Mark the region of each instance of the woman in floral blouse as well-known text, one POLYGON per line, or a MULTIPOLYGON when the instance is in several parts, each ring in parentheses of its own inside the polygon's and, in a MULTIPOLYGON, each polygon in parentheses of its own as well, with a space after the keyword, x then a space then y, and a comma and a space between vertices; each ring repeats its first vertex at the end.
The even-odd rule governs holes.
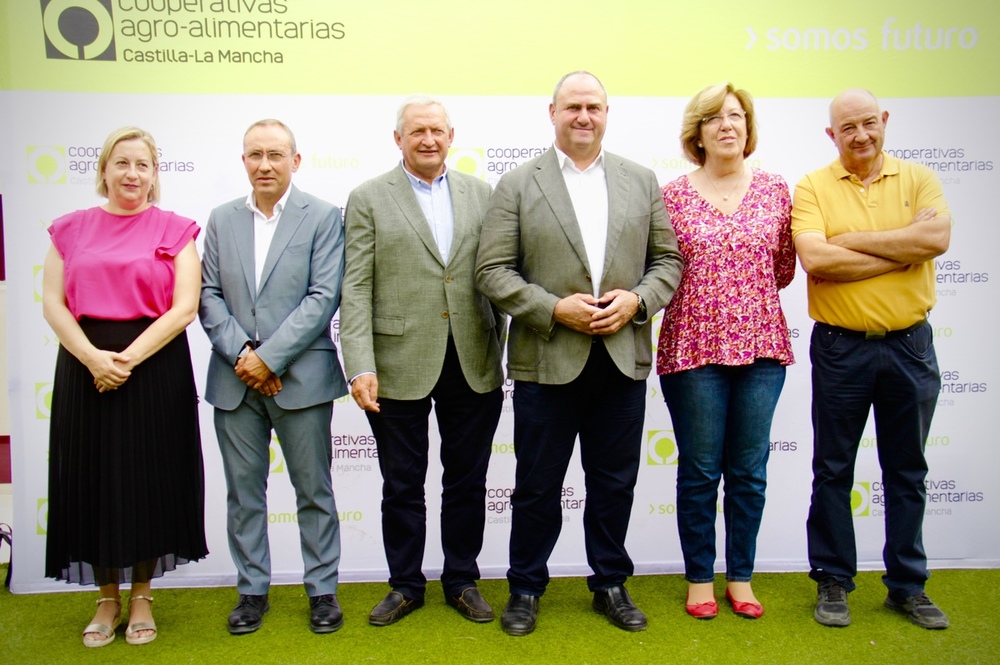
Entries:
POLYGON ((755 150, 757 138, 752 97, 728 83, 709 87, 697 94, 686 107, 680 138, 684 153, 701 167, 663 186, 663 195, 685 263, 681 284, 663 316, 658 345, 657 368, 678 446, 677 519, 688 587, 686 610, 693 618, 710 619, 719 613, 713 587, 716 552, 715 524, 720 476, 724 481, 726 596, 736 614, 756 619, 764 612, 751 587, 757 535, 764 505, 771 422, 785 376, 785 366, 793 362, 789 333, 777 293, 794 278, 795 256, 790 233, 791 199, 783 178, 748 166, 744 160, 755 150))

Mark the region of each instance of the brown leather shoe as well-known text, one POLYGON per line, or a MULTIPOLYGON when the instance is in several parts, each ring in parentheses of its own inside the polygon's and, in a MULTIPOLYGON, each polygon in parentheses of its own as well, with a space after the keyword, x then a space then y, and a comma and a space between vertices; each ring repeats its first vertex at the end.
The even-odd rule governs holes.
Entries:
POLYGON ((447 604, 453 607, 466 618, 474 622, 483 623, 491 622, 494 618, 494 612, 492 608, 482 596, 476 587, 472 586, 463 590, 459 596, 454 597, 450 596, 446 597, 447 604))
POLYGON ((413 611, 424 605, 424 600, 408 598, 396 591, 390 591, 384 598, 371 612, 369 618, 369 624, 376 626, 385 626, 395 623, 413 611))

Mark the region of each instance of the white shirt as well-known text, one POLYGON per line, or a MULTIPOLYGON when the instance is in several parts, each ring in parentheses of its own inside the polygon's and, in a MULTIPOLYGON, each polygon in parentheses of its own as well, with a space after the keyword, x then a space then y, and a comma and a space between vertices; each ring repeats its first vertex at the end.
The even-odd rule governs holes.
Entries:
POLYGON ((262 272, 275 231, 282 212, 287 202, 291 189, 290 185, 273 208, 273 214, 271 218, 266 218, 256 205, 253 190, 248 196, 246 203, 247 208, 253 212, 254 228, 255 276, 255 285, 259 294, 262 272))
POLYGON ((412 189, 429 225, 443 261, 447 264, 449 258, 454 230, 454 216, 447 169, 430 184, 410 173, 404 164, 403 168, 410 182, 412 189))
POLYGON ((595 297, 600 297, 606 248, 609 213, 607 180, 604 165, 604 153, 603 148, 593 163, 582 171, 576 167, 573 161, 557 147, 553 146, 573 205, 576 218, 580 229, 589 263, 595 297))

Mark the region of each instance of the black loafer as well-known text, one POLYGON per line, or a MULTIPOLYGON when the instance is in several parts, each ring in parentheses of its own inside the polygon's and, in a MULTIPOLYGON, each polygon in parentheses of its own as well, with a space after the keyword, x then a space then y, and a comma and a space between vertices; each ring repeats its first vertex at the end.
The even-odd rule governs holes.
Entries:
POLYGON ((447 596, 446 599, 447 604, 457 609, 459 613, 466 618, 474 622, 484 623, 491 622, 494 618, 494 612, 492 608, 485 600, 474 585, 463 590, 459 596, 447 596))
POLYGON ((235 635, 251 633, 259 629, 262 623, 262 617, 269 609, 268 595, 255 595, 241 594, 237 605, 228 617, 228 629, 230 633, 235 635))
POLYGON ((535 627, 538 608, 538 596, 518 594, 512 594, 501 616, 501 622, 504 632, 512 636, 522 636, 531 633, 535 627))
POLYGON ((415 599, 408 598, 396 591, 391 591, 385 597, 371 612, 369 618, 369 624, 376 626, 386 626, 394 623, 425 604, 423 598, 415 599))
POLYGON ((643 612, 636 607, 624 586, 619 585, 594 592, 593 608, 596 612, 606 615, 615 626, 627 631, 644 631, 647 627, 647 620, 643 612))
POLYGON ((328 633, 333 632, 341 628, 344 622, 343 613, 336 596, 327 594, 309 598, 311 611, 310 628, 314 633, 328 633))

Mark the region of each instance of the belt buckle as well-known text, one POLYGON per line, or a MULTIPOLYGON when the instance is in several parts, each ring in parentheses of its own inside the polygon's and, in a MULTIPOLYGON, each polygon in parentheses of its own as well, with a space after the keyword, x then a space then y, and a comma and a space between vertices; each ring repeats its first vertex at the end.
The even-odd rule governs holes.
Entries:
POLYGON ((886 331, 865 331, 865 340, 883 340, 886 336, 886 331))

